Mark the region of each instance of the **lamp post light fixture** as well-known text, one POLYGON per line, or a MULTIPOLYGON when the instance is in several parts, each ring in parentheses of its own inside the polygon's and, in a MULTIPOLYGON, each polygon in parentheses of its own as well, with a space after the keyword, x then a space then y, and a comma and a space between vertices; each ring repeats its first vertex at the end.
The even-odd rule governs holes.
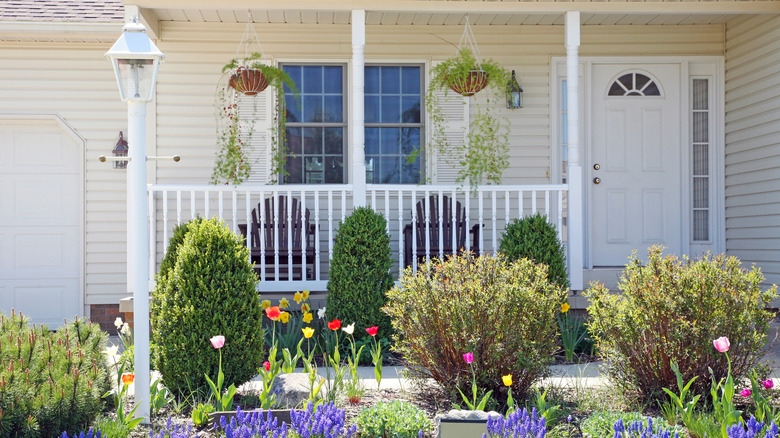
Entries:
POLYGON ((119 88, 121 100, 128 103, 128 126, 129 152, 128 175, 128 282, 133 294, 134 326, 135 401, 138 408, 137 415, 148 422, 150 410, 149 302, 149 267, 146 260, 149 251, 148 228, 148 214, 146 188, 147 179, 146 166, 146 105, 154 96, 159 64, 164 56, 147 35, 145 27, 135 17, 123 27, 122 35, 105 55, 112 63, 119 88))
POLYGON ((506 88, 506 107, 509 109, 515 109, 523 107, 522 102, 522 96, 523 90, 518 83, 516 78, 515 71, 512 69, 511 78, 507 83, 506 88))

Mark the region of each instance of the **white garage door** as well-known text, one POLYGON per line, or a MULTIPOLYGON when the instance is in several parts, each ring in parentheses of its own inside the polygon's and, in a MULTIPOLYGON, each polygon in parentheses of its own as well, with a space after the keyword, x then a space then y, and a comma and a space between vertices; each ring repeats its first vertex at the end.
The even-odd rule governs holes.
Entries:
POLYGON ((81 186, 80 145, 53 121, 0 121, 0 310, 8 315, 13 308, 32 318, 33 322, 48 324, 52 329, 61 326, 64 318, 70 319, 79 313, 80 281, 80 247, 82 199, 81 186))

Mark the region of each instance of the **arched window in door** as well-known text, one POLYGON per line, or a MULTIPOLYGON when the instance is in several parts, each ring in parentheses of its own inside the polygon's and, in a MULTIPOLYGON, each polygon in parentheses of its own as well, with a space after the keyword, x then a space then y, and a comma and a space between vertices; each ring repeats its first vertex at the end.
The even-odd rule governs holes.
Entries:
POLYGON ((661 96, 660 88, 653 79, 643 73, 633 72, 622 75, 613 82, 608 91, 608 96, 661 96))

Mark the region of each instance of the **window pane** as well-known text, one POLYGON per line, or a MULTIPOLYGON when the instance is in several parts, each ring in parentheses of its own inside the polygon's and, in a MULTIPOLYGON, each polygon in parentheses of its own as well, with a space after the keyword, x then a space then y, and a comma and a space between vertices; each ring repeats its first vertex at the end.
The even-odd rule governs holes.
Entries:
POLYGON ((366 95, 364 101, 364 107, 365 123, 376 123, 380 121, 379 115, 380 111, 379 104, 381 98, 377 95, 366 95))
POLYGON ((420 157, 418 156, 415 160, 411 162, 407 159, 403 158, 402 166, 403 170, 402 176, 401 183, 408 184, 416 184, 420 182, 420 157))
POLYGON ((322 82, 323 70, 321 66, 303 66, 303 85, 298 87, 300 91, 305 94, 316 93, 323 93, 322 82))
POLYGON ((402 96, 401 115, 401 122, 406 123, 420 123, 420 99, 419 95, 417 96, 402 96))
POLYGON ((375 66, 365 66, 364 78, 365 92, 367 94, 380 94, 379 78, 379 74, 380 68, 375 66))
POLYGON ((709 226, 709 210, 697 210, 693 212, 694 216, 693 219, 694 223, 693 225, 694 231, 693 236, 695 241, 705 241, 709 240, 709 232, 708 234, 709 226))
POLYGON ((343 81, 342 66, 323 66, 324 86, 323 92, 328 93, 339 94, 343 94, 343 81))
POLYGON ((708 131, 709 126, 708 119, 708 112, 693 112, 693 141, 698 143, 699 142, 708 142, 708 131))
POLYGON ((390 154, 397 155, 400 153, 399 134, 399 128, 381 128, 381 142, 380 153, 384 155, 385 154, 390 154))
POLYGON ((365 136, 365 154, 370 155, 379 154, 379 128, 366 128, 364 136, 365 136))
POLYGON ((420 67, 402 67, 402 76, 401 80, 402 93, 407 94, 420 95, 420 67))
POLYGON ((695 177, 693 180, 694 184, 693 191, 693 208, 709 208, 709 186, 708 188, 709 178, 707 177, 695 177))
POLYGON ((381 99, 381 122, 388 123, 397 123, 401 121, 400 110, 401 105, 400 96, 394 95, 389 96, 384 94, 381 99))
POLYGON ((393 183, 400 180, 400 157, 393 157, 385 156, 380 160, 379 177, 379 183, 393 183))
POLYGON ((343 157, 341 156, 335 157, 329 156, 325 156, 325 183, 343 183, 343 157))
POLYGON ((294 128, 288 127, 287 129, 286 127, 287 146, 289 153, 294 154, 300 154, 301 150, 302 138, 301 128, 294 128))
POLYGON ((693 175, 698 176, 705 176, 709 175, 708 156, 709 148, 710 147, 706 144, 693 145, 693 175))
POLYGON ((296 99, 294 95, 289 91, 285 96, 286 107, 287 115, 287 122, 301 122, 301 109, 299 105, 300 98, 296 99))
POLYGON ((708 110, 708 79, 693 79, 693 110, 708 110))
POLYGON ((323 122, 323 96, 319 95, 303 95, 303 123, 323 122))
POLYGON ((288 175, 285 178, 285 182, 295 184, 303 182, 302 161, 302 157, 298 156, 288 156, 286 160, 286 170, 288 175))
POLYGON ((401 131, 401 151, 403 155, 408 156, 414 153, 420 149, 420 128, 403 128, 401 131))
MULTIPOLYGON (((300 92, 300 88, 302 73, 302 66, 286 65, 282 68, 290 77, 293 82, 297 85, 300 92)), ((290 89, 285 85, 285 93, 291 93, 290 89)))
POLYGON ((325 105, 324 106, 324 122, 331 122, 335 123, 342 122, 343 112, 343 99, 341 95, 326 95, 324 98, 325 105))
POLYGON ((329 127, 324 129, 324 153, 330 155, 336 155, 341 156, 343 153, 343 128, 339 127, 329 127))
POLYGON ((400 94, 400 67, 392 67, 382 66, 381 69, 381 92, 384 94, 400 94))
POLYGON ((306 155, 317 154, 322 154, 322 133, 321 128, 304 128, 304 152, 306 155))

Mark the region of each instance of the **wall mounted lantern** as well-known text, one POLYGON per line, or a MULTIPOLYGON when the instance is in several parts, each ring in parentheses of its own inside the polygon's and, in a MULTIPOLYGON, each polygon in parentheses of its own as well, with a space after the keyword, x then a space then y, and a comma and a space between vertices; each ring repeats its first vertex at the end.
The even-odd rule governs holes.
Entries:
POLYGON ((518 83, 516 79, 516 75, 514 70, 512 70, 511 79, 507 82, 506 89, 506 107, 509 109, 515 109, 523 107, 522 100, 522 96, 523 90, 518 83))

